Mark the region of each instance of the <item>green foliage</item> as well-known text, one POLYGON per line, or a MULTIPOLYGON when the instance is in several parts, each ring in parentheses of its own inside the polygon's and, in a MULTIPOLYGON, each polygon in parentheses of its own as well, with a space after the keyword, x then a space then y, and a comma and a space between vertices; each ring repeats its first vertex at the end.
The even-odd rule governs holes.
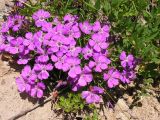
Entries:
MULTIPOLYGON (((145 86, 148 79, 151 78, 155 81, 160 81, 159 76, 160 78, 160 68, 159 70, 160 62, 160 13, 160 1, 156 0, 154 3, 149 0, 111 0, 113 1, 108 0, 104 0, 104 4, 100 4, 102 5, 103 14, 109 17, 108 18, 108 19, 111 23, 111 29, 112 35, 116 35, 117 34, 120 39, 115 44, 117 48, 114 53, 119 52, 123 50, 133 53, 136 57, 141 59, 140 65, 138 71, 139 75, 142 75, 142 80, 144 80, 144 86, 145 86)), ((149 84, 155 83, 153 82, 149 82, 149 84)))
POLYGON ((60 98, 58 102, 57 107, 58 108, 62 109, 63 111, 67 113, 74 112, 76 113, 77 112, 81 110, 83 110, 83 109, 85 105, 85 103, 82 99, 80 95, 80 94, 73 93, 69 93, 65 96, 60 96, 60 98))
POLYGON ((98 114, 96 110, 94 110, 93 113, 92 117, 91 115, 85 115, 87 116, 83 119, 85 120, 100 120, 98 118, 98 114))

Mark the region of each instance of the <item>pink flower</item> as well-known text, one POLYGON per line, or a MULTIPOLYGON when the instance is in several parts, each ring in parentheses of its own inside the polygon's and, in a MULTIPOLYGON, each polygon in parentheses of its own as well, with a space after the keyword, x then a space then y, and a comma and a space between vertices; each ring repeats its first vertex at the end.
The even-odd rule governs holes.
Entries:
POLYGON ((90 45, 86 45, 82 50, 83 55, 86 60, 87 60, 93 56, 93 50, 90 45))
POLYGON ((112 88, 118 85, 119 84, 119 80, 121 77, 120 72, 119 74, 118 70, 116 70, 112 68, 108 71, 107 75, 106 73, 104 73, 104 77, 103 77, 106 82, 107 80, 108 87, 111 88, 112 88))
POLYGON ((86 34, 91 34, 92 27, 88 21, 86 21, 82 23, 79 23, 79 26, 82 32, 86 34))
POLYGON ((90 88, 90 92, 91 91, 96 94, 103 94, 104 93, 104 89, 101 88, 96 86, 91 86, 90 88))
POLYGON ((26 32, 25 38, 23 42, 23 45, 27 47, 28 47, 29 50, 34 50, 35 48, 35 42, 33 36, 34 35, 30 32, 28 32, 27 34, 26 32))
POLYGON ((124 70, 123 71, 121 77, 122 78, 120 80, 124 83, 129 83, 136 78, 136 73, 134 71, 124 70))
POLYGON ((89 67, 92 68, 97 72, 102 72, 102 71, 107 69, 109 64, 112 62, 107 58, 107 57, 103 55, 97 55, 99 54, 96 55, 93 57, 94 61, 91 60, 89 63, 89 67))
POLYGON ((22 52, 23 52, 24 49, 23 44, 23 38, 19 37, 18 38, 8 37, 8 41, 10 42, 10 46, 7 47, 6 50, 8 52, 11 54, 16 54, 22 52))
POLYGON ((77 78, 77 84, 80 86, 85 86, 90 83, 93 79, 93 76, 91 72, 93 71, 87 66, 85 66, 82 71, 81 73, 77 78))
POLYGON ((101 52, 102 50, 107 49, 109 45, 105 40, 103 37, 103 36, 97 34, 93 34, 92 37, 93 38, 89 40, 89 44, 92 48, 93 46, 93 49, 97 52, 101 52))
POLYGON ((31 89, 30 94, 32 97, 41 98, 42 98, 44 93, 43 90, 45 90, 45 86, 44 83, 40 82, 38 83, 36 84, 38 85, 34 85, 31 89))
POLYGON ((85 99, 88 104, 97 103, 99 103, 101 99, 102 98, 98 95, 92 92, 88 91, 83 91, 82 94, 81 94, 83 99, 85 99))
POLYGON ((109 36, 110 27, 108 25, 104 25, 102 28, 99 21, 96 21, 93 26, 93 31, 106 38, 110 37, 109 36))
POLYGON ((69 66, 68 67, 69 72, 68 73, 69 77, 74 78, 76 78, 78 74, 79 75, 81 72, 80 62, 81 62, 79 58, 73 57, 68 57, 66 60, 65 66, 69 66))
POLYGON ((49 75, 48 71, 50 71, 54 68, 53 67, 51 63, 47 64, 35 64, 33 69, 37 72, 38 72, 38 78, 41 80, 46 79, 50 76, 49 75))
POLYGON ((46 23, 46 19, 50 17, 50 13, 46 11, 45 11, 42 9, 38 10, 38 11, 34 13, 32 17, 35 21, 36 26, 39 27, 44 26, 42 25, 46 23))
POLYGON ((120 53, 120 58, 122 67, 126 68, 127 67, 133 68, 134 63, 134 59, 133 55, 130 54, 127 56, 125 51, 122 51, 121 55, 120 53))
POLYGON ((61 52, 57 52, 55 56, 54 53, 52 56, 51 54, 51 59, 55 64, 54 63, 55 67, 56 68, 60 70, 63 70, 64 72, 68 71, 69 67, 67 63, 66 65, 66 62, 67 56, 65 55, 61 52))
POLYGON ((31 85, 27 82, 28 81, 20 77, 18 77, 17 79, 16 77, 16 82, 19 92, 22 92, 20 93, 25 92, 29 92, 31 89, 31 85))
POLYGON ((37 78, 37 76, 34 70, 33 71, 29 65, 26 65, 22 71, 21 74, 22 78, 28 81, 29 84, 35 84, 35 82, 37 78))
POLYGON ((1 32, 4 33, 8 32, 10 28, 12 28, 14 24, 14 22, 9 16, 7 20, 7 22, 6 20, 3 24, 2 22, 1 28, 1 32))

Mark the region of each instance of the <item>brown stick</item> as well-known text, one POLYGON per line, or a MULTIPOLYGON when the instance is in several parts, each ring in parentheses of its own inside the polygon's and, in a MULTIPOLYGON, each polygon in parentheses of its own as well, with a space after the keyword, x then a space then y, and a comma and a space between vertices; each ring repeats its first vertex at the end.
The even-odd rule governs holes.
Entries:
POLYGON ((43 105, 47 103, 52 100, 52 96, 50 96, 50 97, 46 99, 43 103, 36 105, 32 108, 28 109, 24 111, 22 111, 16 115, 8 119, 9 120, 15 120, 25 115, 30 112, 43 105))

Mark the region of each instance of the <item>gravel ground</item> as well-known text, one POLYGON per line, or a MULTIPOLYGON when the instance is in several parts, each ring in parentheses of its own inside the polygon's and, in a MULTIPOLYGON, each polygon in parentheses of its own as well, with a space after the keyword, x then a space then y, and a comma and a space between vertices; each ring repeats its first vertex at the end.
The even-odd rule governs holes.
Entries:
MULTIPOLYGON (((19 74, 19 72, 17 72, 8 65, 8 62, 3 62, 5 61, 0 60, 0 120, 6 120, 22 111, 26 110, 26 109, 34 107, 37 103, 32 99, 27 99, 22 95, 19 94, 15 83, 15 79, 19 74)), ((123 99, 119 99, 117 103, 113 109, 109 108, 104 108, 104 112, 100 111, 99 113, 101 117, 100 119, 103 120, 160 120, 160 105, 158 101, 155 97, 149 96, 147 97, 142 97, 141 102, 142 103, 141 107, 137 107, 137 106, 130 109, 129 108, 128 102, 130 99, 128 96, 127 101, 123 99)), ((59 120, 57 119, 63 120, 62 116, 57 117, 55 113, 49 108, 51 108, 51 104, 49 101, 48 103, 41 107, 40 107, 33 111, 18 119, 19 120, 59 120)), ((8 1, 10 0, 0 0, 0 21, 3 21, 3 15, 6 14, 10 7, 6 7, 5 4, 13 5, 8 1)))
POLYGON ((3 15, 6 15, 7 13, 10 9, 10 7, 8 7, 13 5, 13 3, 9 1, 12 1, 10 0, 0 0, 0 21, 3 21, 3 15))

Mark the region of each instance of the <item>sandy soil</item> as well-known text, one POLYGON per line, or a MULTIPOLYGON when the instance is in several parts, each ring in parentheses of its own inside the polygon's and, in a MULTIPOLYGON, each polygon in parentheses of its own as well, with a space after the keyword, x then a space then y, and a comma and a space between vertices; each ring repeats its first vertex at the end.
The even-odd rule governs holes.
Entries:
MULTIPOLYGON (((0 120, 6 120, 22 111, 26 110, 26 109, 34 107, 38 103, 32 99, 25 98, 25 96, 18 93, 17 88, 15 83, 15 79, 19 74, 19 72, 14 69, 10 68, 10 67, 7 62, 1 61, 0 59, 0 120)), ((142 103, 141 107, 133 107, 133 109, 129 109, 127 101, 123 99, 119 99, 119 100, 113 109, 110 108, 110 109, 106 107, 103 112, 99 112, 100 116, 103 116, 99 119, 104 120, 160 120, 160 105, 158 101, 155 97, 147 96, 149 97, 142 97, 141 103, 142 103)), ((56 115, 51 109, 51 104, 49 101, 48 103, 41 107, 40 107, 33 111, 18 119, 19 120, 58 120, 58 119, 62 120, 62 116, 56 117, 56 115)), ((0 0, 0 21, 2 21, 2 15, 6 13, 8 9, 9 8, 5 6, 5 2, 7 5, 9 0, 0 0)))

